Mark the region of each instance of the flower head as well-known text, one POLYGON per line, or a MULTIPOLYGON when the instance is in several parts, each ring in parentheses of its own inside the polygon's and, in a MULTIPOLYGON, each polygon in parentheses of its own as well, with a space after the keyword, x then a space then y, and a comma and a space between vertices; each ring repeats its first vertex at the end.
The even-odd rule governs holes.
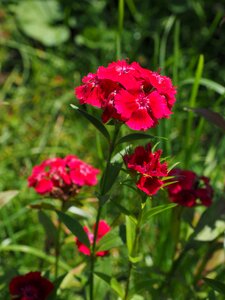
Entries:
POLYGON ((162 150, 157 150, 156 152, 152 152, 151 145, 149 144, 145 146, 147 147, 139 146, 135 148, 134 153, 125 155, 124 157, 124 161, 128 169, 133 170, 137 174, 139 179, 136 183, 137 187, 148 195, 154 195, 163 185, 162 177, 166 177, 168 175, 167 164, 160 162, 160 157, 162 153, 162 150))
POLYGON ((170 171, 169 176, 175 176, 172 180, 177 182, 171 184, 167 187, 170 200, 183 206, 192 207, 201 204, 206 206, 210 206, 212 202, 213 190, 209 182, 209 178, 203 176, 199 176, 192 171, 188 170, 183 170, 176 168, 170 171))
POLYGON ((157 125, 159 119, 168 118, 172 112, 170 112, 175 102, 175 97, 176 91, 172 84, 171 80, 167 77, 143 68, 136 62, 130 64, 125 60, 118 60, 120 61, 110 63, 107 67, 100 66, 95 74, 90 73, 82 80, 83 84, 75 89, 75 94, 81 105, 85 103, 103 109, 102 119, 104 123, 112 118, 124 122, 133 130, 146 130, 157 125))
POLYGON ((9 289, 12 299, 19 300, 45 300, 52 291, 54 287, 52 283, 48 280, 46 278, 42 277, 40 272, 31 272, 24 275, 14 277, 11 281, 9 285, 9 289))
POLYGON ((97 184, 97 180, 96 176, 99 172, 99 170, 84 162, 74 155, 69 155, 64 158, 53 158, 45 160, 41 164, 34 167, 31 175, 28 179, 28 183, 29 187, 33 187, 38 194, 45 195, 49 195, 54 198, 58 198, 63 200, 67 200, 71 197, 75 196, 79 191, 81 187, 85 185, 92 186, 97 184))
MULTIPOLYGON (((110 226, 104 220, 100 220, 98 228, 96 243, 106 234, 111 230, 110 226)), ((75 240, 79 251, 80 252, 88 256, 90 256, 91 252, 89 248, 85 245, 80 242, 76 237, 75 240)), ((88 227, 85 226, 84 229, 87 234, 88 237, 91 245, 92 245, 94 241, 94 237, 95 225, 93 227, 93 232, 90 231, 88 227)), ((108 254, 108 251, 98 251, 96 254, 96 256, 104 256, 108 254)))

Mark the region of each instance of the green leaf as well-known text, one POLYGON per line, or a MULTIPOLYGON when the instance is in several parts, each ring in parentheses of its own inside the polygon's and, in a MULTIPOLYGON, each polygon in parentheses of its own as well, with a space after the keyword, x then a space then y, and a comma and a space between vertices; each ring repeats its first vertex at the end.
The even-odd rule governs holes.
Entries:
POLYGON ((213 227, 207 226, 207 225, 195 236, 195 240, 202 241, 212 241, 216 239, 218 237, 225 232, 225 221, 220 220, 216 220, 216 221, 213 227))
POLYGON ((106 169, 104 173, 100 184, 101 188, 101 192, 103 196, 104 195, 111 189, 117 178, 121 169, 122 165, 122 163, 114 162, 115 163, 110 163, 106 169))
POLYGON ((135 238, 135 233, 136 225, 133 221, 129 216, 126 216, 126 242, 129 255, 132 256, 133 247, 135 238))
POLYGON ((144 300, 146 299, 142 296, 137 294, 135 294, 129 299, 132 300, 144 300))
POLYGON ((110 141, 110 137, 109 133, 103 124, 98 119, 87 112, 72 104, 71 103, 71 107, 77 111, 96 127, 103 135, 108 141, 110 141))
POLYGON ((223 295, 225 295, 225 284, 216 280, 208 278, 203 278, 204 281, 212 288, 216 291, 223 295))
MULTIPOLYGON (((35 256, 51 264, 54 264, 55 262, 55 256, 52 256, 42 251, 31 247, 26 245, 22 245, 12 244, 14 245, 10 245, 4 246, 5 245, 0 245, 0 252, 7 252, 9 251, 26 253, 26 254, 35 256)), ((71 269, 71 267, 64 262, 60 260, 59 263, 60 268, 64 269, 66 271, 70 271, 71 269)))
POLYGON ((98 27, 95 26, 91 27, 89 26, 84 28, 84 30, 80 33, 82 34, 77 34, 74 39, 77 45, 81 45, 87 47, 91 49, 102 49, 106 52, 107 51, 113 51, 114 49, 115 34, 115 30, 111 30, 109 27, 107 28, 101 25, 98 27))
POLYGON ((187 108, 187 110, 191 110, 195 112, 196 113, 201 116, 209 122, 215 125, 221 129, 225 132, 225 119, 219 113, 211 111, 211 110, 204 108, 187 108))
POLYGON ((55 244, 57 233, 57 232, 56 228, 52 222, 49 216, 44 213, 45 212, 41 211, 42 210, 38 211, 38 215, 40 223, 42 224, 46 233, 48 240, 53 241, 55 244))
POLYGON ((115 228, 110 231, 100 239, 97 245, 97 247, 96 251, 104 251, 108 250, 112 248, 118 247, 122 245, 123 245, 123 241, 121 239, 119 235, 119 227, 115 228))
MULTIPOLYGON (((216 92, 221 95, 225 94, 225 87, 212 80, 204 78, 201 78, 200 81, 200 85, 204 86, 216 92)), ((188 78, 180 83, 180 86, 183 85, 189 84, 193 84, 195 80, 195 78, 188 78)))
POLYGON ((190 239, 194 239, 198 234, 199 233, 207 226, 212 228, 216 227, 215 226, 216 221, 222 218, 223 218, 224 210, 224 198, 221 198, 221 201, 216 201, 207 209, 203 212, 199 221, 198 222, 197 226, 196 226, 194 231, 190 238, 190 239))
POLYGON ((175 203, 169 203, 171 204, 161 205, 160 205, 156 207, 154 207, 150 209, 146 212, 144 214, 142 220, 142 225, 143 225, 151 219, 152 217, 165 211, 173 208, 178 205, 175 203))
POLYGON ((49 297, 48 296, 48 300, 53 300, 57 299, 57 291, 59 288, 62 282, 68 273, 64 273, 64 274, 60 276, 57 278, 56 279, 53 284, 54 284, 54 288, 49 297))
POLYGON ((99 272, 95 272, 96 275, 109 285, 116 294, 123 299, 124 297, 124 290, 122 286, 120 284, 114 277, 110 277, 109 275, 99 272))
POLYGON ((140 255, 135 257, 131 256, 129 256, 129 260, 134 264, 139 262, 143 260, 143 256, 141 253, 140 255))
POLYGON ((43 202, 42 203, 34 204, 29 205, 30 208, 35 209, 39 209, 39 210, 41 209, 55 211, 56 207, 53 205, 49 203, 43 202))
POLYGON ((47 46, 55 46, 61 44, 66 41, 69 37, 70 33, 68 28, 64 25, 52 25, 53 23, 63 19, 63 14, 61 10, 57 1, 53 0, 44 1, 40 0, 26 1, 22 0, 17 3, 18 4, 12 7, 16 15, 18 21, 18 25, 25 34, 47 46))
POLYGON ((97 195, 97 197, 99 200, 101 205, 103 205, 110 199, 110 195, 102 195, 104 196, 100 195, 97 195))
POLYGON ((117 144, 119 144, 132 141, 136 140, 147 139, 152 139, 156 137, 148 134, 140 133, 131 133, 133 134, 129 134, 123 137, 118 140, 117 144))
POLYGON ((17 197, 18 191, 16 190, 10 190, 8 191, 0 192, 0 208, 1 208, 8 203, 9 203, 11 199, 13 199, 16 195, 17 197))
POLYGON ((90 243, 88 237, 81 224, 75 219, 66 214, 59 211, 56 211, 57 214, 61 222, 66 225, 71 232, 77 237, 79 241, 88 247, 90 247, 90 243))

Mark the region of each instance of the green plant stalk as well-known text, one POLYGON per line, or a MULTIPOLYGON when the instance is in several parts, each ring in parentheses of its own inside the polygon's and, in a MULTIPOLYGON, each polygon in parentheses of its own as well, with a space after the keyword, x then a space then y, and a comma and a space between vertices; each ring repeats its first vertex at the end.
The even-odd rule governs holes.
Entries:
POLYGON ((172 253, 172 258, 173 262, 176 255, 177 243, 178 245, 180 235, 181 217, 181 215, 183 211, 183 207, 182 206, 178 206, 176 207, 175 207, 172 213, 172 239, 174 243, 173 254, 172 253))
MULTIPOLYGON (((188 164, 192 153, 195 149, 192 146, 192 138, 193 134, 191 134, 193 129, 193 112, 189 112, 188 115, 187 123, 186 128, 186 134, 184 135, 185 139, 184 144, 186 144, 186 151, 184 151, 185 157, 184 162, 185 160, 185 167, 188 168, 188 164)), ((191 96, 189 102, 189 107, 194 108, 195 108, 196 104, 196 100, 198 93, 201 78, 202 78, 203 69, 204 65, 204 56, 200 55, 195 75, 195 80, 192 89, 191 96)))
MULTIPOLYGON (((140 209, 139 213, 136 227, 135 232, 135 236, 134 241, 131 252, 131 257, 135 257, 138 253, 138 247, 141 228, 141 225, 143 213, 146 203, 146 198, 148 198, 144 195, 142 198, 141 208, 140 209)), ((128 276, 126 284, 125 291, 124 300, 126 300, 128 299, 129 289, 132 272, 133 267, 133 263, 129 260, 128 271, 128 276)))
POLYGON ((179 44, 180 28, 180 23, 178 19, 175 24, 174 37, 174 41, 173 58, 173 83, 176 87, 178 84, 178 71, 180 59, 180 48, 179 44))
POLYGON ((181 216, 183 209, 182 205, 177 207, 176 206, 172 213, 171 219, 172 227, 171 225, 172 236, 171 238, 173 242, 172 254, 171 258, 173 262, 171 267, 169 271, 166 276, 165 280, 164 281, 160 287, 159 290, 162 291, 167 287, 169 286, 171 278, 172 278, 177 268, 188 250, 188 247, 185 247, 183 251, 181 253, 178 258, 175 259, 176 253, 177 245, 179 241, 180 233, 181 220, 181 216))
MULTIPOLYGON (((102 203, 100 199, 99 201, 99 205, 97 214, 96 218, 94 234, 93 243, 91 248, 90 263, 90 281, 89 300, 93 300, 94 284, 94 278, 95 258, 95 253, 97 237, 98 230, 101 213, 104 203, 102 203)), ((105 194, 105 185, 106 177, 108 172, 106 171, 109 169, 110 163, 115 147, 121 124, 116 123, 114 133, 112 139, 109 144, 109 149, 107 161, 105 171, 103 172, 102 179, 102 185, 100 191, 100 196, 106 195, 105 194)))
POLYGON ((124 13, 124 0, 119 0, 118 3, 118 28, 116 38, 116 56, 117 60, 121 58, 121 47, 122 33, 123 29, 124 13))
MULTIPOLYGON (((58 225, 56 238, 55 245, 55 279, 57 279, 58 275, 59 264, 59 260, 61 247, 61 238, 62 228, 62 224, 61 220, 58 220, 58 225)), ((64 211, 64 207, 65 203, 66 202, 62 201, 61 208, 62 213, 64 211)))

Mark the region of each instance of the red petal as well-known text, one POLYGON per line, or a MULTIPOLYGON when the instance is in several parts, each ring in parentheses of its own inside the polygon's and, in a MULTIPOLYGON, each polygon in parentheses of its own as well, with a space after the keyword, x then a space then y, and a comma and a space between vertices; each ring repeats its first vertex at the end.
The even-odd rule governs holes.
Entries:
MULTIPOLYGON (((97 233, 98 239, 100 239, 111 230, 111 228, 107 223, 106 221, 102 220, 100 220, 98 228, 98 235, 97 233)), ((95 226, 94 227, 95 229, 95 226)))
POLYGON ((149 97, 151 109, 153 115, 156 119, 160 119, 166 117, 168 117, 171 113, 171 112, 168 108, 165 97, 160 95, 156 90, 149 95, 149 97))
POLYGON ((43 179, 39 181, 36 186, 35 189, 38 192, 36 193, 43 194, 51 192, 52 188, 53 188, 53 184, 51 180, 47 179, 43 179))
POLYGON ((136 130, 146 130, 154 126, 155 125, 155 121, 151 118, 146 109, 139 109, 134 112, 130 118, 126 123, 131 129, 136 130))
POLYGON ((154 195, 160 188, 163 184, 162 180, 161 182, 157 177, 149 177, 141 176, 139 180, 136 185, 140 189, 148 195, 154 195))
POLYGON ((138 106, 135 100, 136 98, 135 96, 131 94, 124 90, 121 90, 115 97, 115 107, 118 113, 121 114, 122 118, 126 118, 127 119, 131 117, 132 113, 136 111, 138 108, 138 106))

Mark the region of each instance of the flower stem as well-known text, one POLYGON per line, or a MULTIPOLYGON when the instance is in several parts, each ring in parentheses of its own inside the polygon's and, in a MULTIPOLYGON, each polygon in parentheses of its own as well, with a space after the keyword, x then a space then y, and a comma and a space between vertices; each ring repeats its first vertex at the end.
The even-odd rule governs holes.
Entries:
POLYGON ((100 203, 97 214, 95 226, 94 235, 93 245, 92 246, 90 260, 90 300, 95 299, 93 298, 94 280, 94 275, 95 257, 95 253, 96 243, 97 235, 99 224, 102 208, 102 204, 100 203))
POLYGON ((116 57, 117 59, 121 59, 121 40, 123 28, 124 14, 124 0, 118 0, 118 29, 116 39, 116 57))
MULTIPOLYGON (((97 214, 96 218, 94 234, 93 243, 91 248, 90 263, 90 285, 89 296, 89 300, 93 300, 94 284, 94 278, 95 258, 96 258, 95 253, 97 237, 98 230, 102 209, 104 204, 105 203, 100 200, 99 201, 99 205, 97 214)), ((101 183, 100 193, 100 197, 105 195, 107 191, 106 190, 106 179, 109 174, 108 175, 109 166, 110 168, 110 163, 115 147, 121 124, 116 123, 114 133, 109 145, 109 150, 105 169, 102 176, 101 183)))
MULTIPOLYGON (((131 251, 131 257, 135 257, 138 253, 138 246, 140 234, 141 229, 141 225, 143 213, 144 208, 145 208, 146 201, 146 197, 145 194, 142 198, 141 208, 140 209, 136 226, 135 233, 134 242, 131 251)), ((125 293, 124 300, 127 300, 128 298, 129 289, 130 285, 131 277, 132 273, 133 265, 132 261, 129 261, 128 270, 128 276, 125 289, 125 293)))
POLYGON ((169 287, 170 282, 173 277, 173 276, 180 264, 187 252, 189 248, 187 244, 177 258, 176 257, 177 247, 179 242, 181 225, 181 216, 183 211, 183 207, 182 206, 178 206, 173 210, 171 218, 171 228, 172 234, 171 238, 172 242, 171 247, 171 256, 172 264, 166 276, 164 281, 160 286, 159 291, 163 292, 167 287, 169 287))
MULTIPOLYGON (((58 218, 58 226, 56 235, 55 248, 55 280, 58 276, 58 269, 59 261, 61 246, 61 237, 62 227, 62 223, 58 218)), ((61 211, 65 210, 64 209, 64 201, 62 201, 61 207, 61 211)))

